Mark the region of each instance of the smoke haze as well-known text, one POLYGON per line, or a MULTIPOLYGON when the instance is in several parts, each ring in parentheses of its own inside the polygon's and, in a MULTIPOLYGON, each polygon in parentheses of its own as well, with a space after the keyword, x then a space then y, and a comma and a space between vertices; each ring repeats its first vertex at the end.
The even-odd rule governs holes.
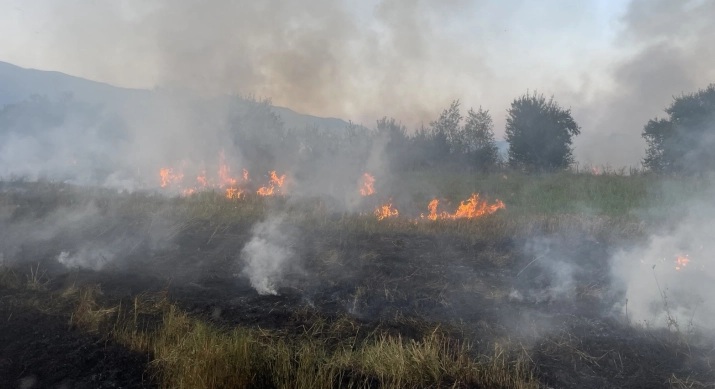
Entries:
POLYGON ((431 121, 449 102, 460 97, 468 106, 483 106, 494 112, 497 136, 502 132, 505 111, 512 99, 530 89, 552 95, 563 105, 572 108, 584 134, 576 139, 576 158, 582 162, 614 165, 639 165, 644 145, 640 137, 643 125, 670 103, 672 96, 705 86, 714 79, 712 42, 715 5, 706 1, 636 0, 618 5, 601 2, 575 5, 564 1, 535 4, 493 4, 478 1, 456 0, 442 2, 385 0, 353 4, 323 0, 286 2, 217 1, 213 2, 155 0, 150 2, 47 2, 43 5, 8 4, 4 35, 12 37, 0 56, 21 65, 58 70, 124 86, 178 88, 205 95, 236 93, 270 97, 275 104, 317 115, 342 117, 367 124, 384 115, 393 116, 412 126, 431 121))

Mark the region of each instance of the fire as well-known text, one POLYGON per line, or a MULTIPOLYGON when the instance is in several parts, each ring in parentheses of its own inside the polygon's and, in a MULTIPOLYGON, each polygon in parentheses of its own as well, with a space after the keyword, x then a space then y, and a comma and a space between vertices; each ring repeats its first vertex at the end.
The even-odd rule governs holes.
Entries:
POLYGON ((437 212, 437 208, 439 204, 439 200, 437 199, 432 199, 428 205, 429 214, 427 218, 430 220, 437 220, 438 216, 437 212))
MULTIPOLYGON (((462 201, 457 209, 454 213, 449 213, 445 211, 438 213, 437 209, 439 205, 439 199, 432 199, 428 205, 429 213, 426 218, 432 220, 444 219, 448 220, 463 219, 461 218, 471 219, 494 213, 501 209, 505 209, 505 205, 500 199, 491 204, 484 200, 481 200, 478 193, 473 193, 470 198, 465 201, 462 201)), ((421 218, 425 218, 423 214, 421 218)))
POLYGON ((160 185, 163 188, 173 184, 181 182, 183 179, 183 174, 179 173, 174 173, 173 169, 169 168, 161 168, 159 173, 161 182, 160 185))
POLYGON ((271 196, 279 193, 284 183, 286 178, 285 174, 278 176, 275 170, 270 172, 270 181, 268 185, 261 187, 257 190, 257 194, 261 196, 271 196))
POLYGON ((690 260, 688 256, 689 255, 678 255, 675 260, 676 264, 675 268, 678 272, 679 271, 684 268, 689 264, 690 260))
POLYGON ((388 203, 383 205, 376 208, 374 213, 378 220, 382 220, 388 218, 396 217, 399 216, 399 211, 393 207, 391 203, 388 203))
MULTIPOLYGON (((227 163, 223 151, 219 153, 219 161, 218 168, 210 175, 206 169, 202 169, 195 177, 195 182, 191 182, 191 179, 184 180, 184 173, 179 170, 175 170, 171 168, 162 168, 159 170, 160 186, 163 188, 172 188, 179 192, 184 196, 188 196, 202 190, 219 190, 224 192, 227 199, 240 199, 246 192, 251 190, 248 186, 250 179, 249 171, 244 168, 241 175, 234 176, 230 167, 227 163)), ((286 178, 285 174, 280 176, 274 171, 270 171, 270 182, 265 186, 259 188, 257 192, 259 195, 266 196, 282 193, 286 178)))
POLYGON ((362 177, 362 185, 360 189, 360 194, 363 196, 369 196, 374 194, 375 193, 374 186, 375 178, 371 175, 368 173, 364 173, 362 177))
POLYGON ((202 187, 205 188, 209 186, 208 180, 206 175, 206 171, 204 169, 197 177, 196 179, 198 184, 202 187))
POLYGON ((230 176, 230 170, 227 165, 222 165, 219 169, 219 179, 220 181, 219 186, 234 186, 238 183, 237 179, 230 176))
POLYGON ((225 197, 228 199, 240 199, 244 192, 244 190, 239 188, 234 187, 230 187, 225 190, 225 197))

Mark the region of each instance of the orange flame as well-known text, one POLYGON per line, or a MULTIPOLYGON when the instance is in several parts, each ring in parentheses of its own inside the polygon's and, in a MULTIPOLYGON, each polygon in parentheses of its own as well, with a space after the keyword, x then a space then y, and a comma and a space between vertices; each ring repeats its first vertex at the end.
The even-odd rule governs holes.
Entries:
POLYGON ((399 216, 399 212, 397 209, 393 208, 391 202, 383 205, 376 208, 374 213, 378 220, 382 220, 388 218, 396 217, 399 216))
POLYGON ((230 187, 225 190, 225 197, 228 199, 240 199, 244 192, 243 189, 238 188, 234 187, 230 187))
POLYGON ((220 154, 220 158, 219 171, 218 171, 220 183, 219 182, 220 187, 231 187, 236 185, 238 181, 237 179, 232 177, 230 171, 230 167, 225 163, 225 157, 223 151, 220 154))
POLYGON ((163 189, 170 185, 181 182, 183 178, 183 173, 174 173, 173 169, 169 168, 161 168, 159 173, 160 175, 160 185, 163 189))
POLYGON ((363 196, 369 196, 374 194, 375 193, 374 186, 375 179, 373 176, 368 173, 364 173, 362 179, 362 185, 360 189, 360 194, 363 196))
MULTIPOLYGON (((505 209, 505 205, 501 200, 497 200, 490 205, 487 201, 481 200, 478 193, 473 193, 470 198, 465 201, 462 201, 456 211, 452 214, 445 211, 438 213, 437 210, 439 203, 438 199, 432 199, 428 205, 429 213, 426 218, 432 220, 444 219, 451 220, 466 218, 464 219, 471 219, 494 213, 500 209, 505 209)), ((423 214, 421 218, 425 218, 423 214)))
POLYGON ((205 188, 209 186, 208 181, 208 179, 206 175, 206 171, 204 169, 196 178, 198 184, 203 188, 205 188))
POLYGON ((436 220, 438 219, 437 208, 439 203, 439 199, 432 199, 428 205, 429 214, 428 217, 429 220, 436 220))
MULTIPOLYGON (((217 171, 211 175, 207 174, 207 170, 203 168, 195 178, 195 183, 188 180, 184 181, 184 175, 182 171, 176 172, 171 168, 161 168, 159 172, 160 178, 160 186, 163 188, 173 186, 185 196, 190 195, 199 191, 209 189, 225 191, 225 196, 230 199, 236 199, 241 198, 246 191, 245 184, 249 183, 249 173, 247 169, 242 169, 242 177, 233 177, 230 166, 226 162, 225 154, 222 150, 219 154, 219 162, 217 171)), ((276 188, 280 188, 283 184, 285 176, 279 177, 273 172, 271 172, 271 185, 274 188, 267 191, 272 195, 276 188)))
POLYGON ((257 190, 257 194, 261 196, 271 196, 279 193, 286 179, 286 175, 284 174, 280 176, 277 175, 276 171, 271 171, 270 174, 271 179, 268 185, 261 187, 257 190))
POLYGON ((675 268, 678 272, 679 271, 684 268, 689 264, 690 260, 688 256, 689 255, 678 255, 675 260, 676 264, 675 268))

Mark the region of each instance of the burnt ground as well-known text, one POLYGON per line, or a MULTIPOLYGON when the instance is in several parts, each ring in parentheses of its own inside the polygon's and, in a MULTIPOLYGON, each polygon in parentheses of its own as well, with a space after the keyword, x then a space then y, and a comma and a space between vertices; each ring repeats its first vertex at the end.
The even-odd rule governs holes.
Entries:
MULTIPOLYGON (((144 228, 152 223, 116 221, 102 231, 91 235, 65 231, 48 238, 17 246, 6 265, 24 277, 31 265, 41 268, 47 291, 60 291, 71 285, 99 285, 107 302, 127 301, 137 294, 167 291, 170 299, 186 311, 222 326, 243 325, 297 332, 310 325, 308 312, 328 319, 348 315, 369 328, 377 326, 408 337, 419 337, 421 329, 440 324, 474 345, 476 352, 490 352, 491 342, 501 339, 516 341, 534 363, 538 379, 549 388, 655 388, 715 383, 715 376, 709 364, 715 353, 711 343, 667 331, 632 326, 611 307, 622 296, 607 271, 609 258, 617 243, 601 241, 583 234, 554 234, 535 239, 514 237, 487 242, 454 233, 414 232, 345 232, 285 222, 281 235, 293 254, 277 284, 277 295, 259 295, 242 272, 241 250, 252 237, 252 223, 199 221, 181 225, 171 236, 170 244, 157 245, 144 228), (116 236, 132 243, 109 258, 100 254, 101 270, 65 267, 56 260, 60 251, 79 252, 85 247, 116 244, 116 236)), ((97 335, 70 328, 68 313, 54 312, 26 303, 38 298, 33 292, 2 288, 0 311, 0 381, 11 387, 123 388, 152 387, 146 356, 135 354, 97 335)))
POLYGON ((26 302, 44 298, 45 294, 37 294, 30 291, 2 290, 0 297, 0 362, 0 388, 148 388, 157 387, 151 381, 147 368, 148 356, 136 354, 98 335, 89 335, 81 331, 70 329, 67 315, 50 309, 44 309, 39 305, 35 307, 28 307, 26 302))

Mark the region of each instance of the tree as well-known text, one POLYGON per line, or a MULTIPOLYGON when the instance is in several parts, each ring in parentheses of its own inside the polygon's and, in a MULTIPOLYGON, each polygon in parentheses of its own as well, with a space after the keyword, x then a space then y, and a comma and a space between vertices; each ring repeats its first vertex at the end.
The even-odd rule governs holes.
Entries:
POLYGON ((512 167, 530 170, 543 171, 549 171, 566 168, 573 163, 572 147, 572 136, 580 134, 580 128, 571 115, 570 109, 562 109, 552 97, 548 100, 542 95, 528 93, 515 99, 508 110, 506 129, 506 139, 509 144, 509 163, 512 167))
POLYGON ((662 172, 691 174, 704 172, 715 168, 715 84, 710 84, 707 88, 691 94, 683 95, 674 99, 673 103, 665 111, 668 115, 667 119, 652 119, 645 125, 642 135, 647 143, 646 156, 643 161, 644 165, 653 171, 662 172))
POLYGON ((460 113, 460 104, 459 100, 456 100, 451 103, 449 108, 445 109, 437 120, 430 123, 431 130, 435 139, 445 138, 448 143, 450 148, 450 152, 455 153, 461 153, 464 149, 464 143, 463 134, 460 128, 462 117, 460 113))
POLYGON ((463 138, 466 152, 471 162, 476 166, 483 170, 489 170, 495 168, 499 163, 498 148, 495 141, 493 131, 493 120, 488 110, 484 111, 480 106, 477 112, 472 109, 468 111, 463 130, 463 138))
POLYGON ((378 120, 375 132, 375 137, 386 139, 388 147, 401 147, 407 142, 406 127, 399 122, 398 122, 393 118, 387 118, 386 116, 378 120))

